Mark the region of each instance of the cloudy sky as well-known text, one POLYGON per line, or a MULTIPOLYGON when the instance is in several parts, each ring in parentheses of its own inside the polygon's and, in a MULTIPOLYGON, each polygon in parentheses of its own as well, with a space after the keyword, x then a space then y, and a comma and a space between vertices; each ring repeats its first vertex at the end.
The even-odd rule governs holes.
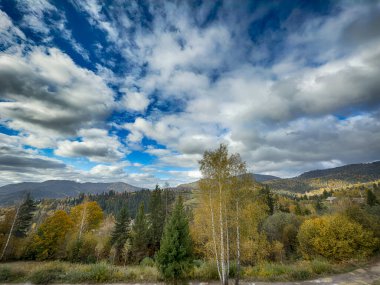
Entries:
POLYGON ((239 152, 253 172, 289 177, 308 170, 332 167, 350 163, 369 162, 380 159, 380 1, 317 1, 133 1, 71 0, 63 1, 33 0, 0 0, 0 185, 25 181, 41 181, 51 179, 68 179, 82 181, 120 181, 147 187, 167 182, 172 186, 199 178, 198 163, 204 150, 214 148, 221 142, 228 144, 231 152, 239 152))

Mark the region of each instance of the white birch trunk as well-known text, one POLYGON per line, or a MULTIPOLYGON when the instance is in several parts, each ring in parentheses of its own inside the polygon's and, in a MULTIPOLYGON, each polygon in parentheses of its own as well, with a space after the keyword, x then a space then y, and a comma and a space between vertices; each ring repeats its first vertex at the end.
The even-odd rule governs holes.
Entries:
POLYGON ((86 216, 87 205, 85 204, 84 203, 84 208, 82 216, 80 228, 79 235, 79 237, 77 238, 81 239, 82 234, 84 226, 84 224, 86 216))
POLYGON ((240 274, 240 232, 239 213, 239 202, 237 199, 236 204, 236 242, 237 250, 236 271, 237 269, 236 274, 235 285, 237 285, 239 284, 240 274))
POLYGON ((2 252, 0 259, 1 261, 4 257, 6 252, 6 250, 10 241, 13 230, 18 216, 18 214, 20 207, 21 203, 17 208, 16 211, 11 227, 9 232, 8 237, 2 252))
POLYGON ((221 258, 221 265, 222 281, 221 279, 222 285, 223 285, 227 284, 226 275, 226 265, 225 258, 224 231, 223 219, 222 200, 222 187, 220 181, 218 181, 219 187, 219 217, 220 237, 220 246, 221 254, 220 252, 221 258))
POLYGON ((216 241, 215 223, 214 220, 214 213, 212 205, 211 190, 209 190, 209 201, 210 205, 211 221, 212 233, 214 248, 215 255, 219 279, 222 280, 221 270, 220 265, 218 253, 216 241))

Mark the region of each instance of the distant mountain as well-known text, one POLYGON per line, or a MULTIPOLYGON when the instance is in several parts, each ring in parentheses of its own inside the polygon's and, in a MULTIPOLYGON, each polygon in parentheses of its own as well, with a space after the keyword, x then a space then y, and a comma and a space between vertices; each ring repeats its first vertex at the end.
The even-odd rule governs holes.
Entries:
POLYGON ((116 192, 133 192, 141 190, 143 188, 136 187, 122 182, 112 183, 89 183, 91 182, 82 183, 66 180, 49 180, 41 183, 27 182, 15 184, 11 184, 0 187, 0 205, 8 205, 13 204, 23 197, 26 192, 30 192, 32 197, 36 199, 51 198, 55 198, 74 197, 81 193, 90 193, 94 194, 106 192, 112 190, 116 192))
POLYGON ((253 178, 258 182, 262 182, 269 181, 277 179, 281 179, 282 178, 270 175, 256 174, 252 174, 253 178))
MULTIPOLYGON (((281 178, 274 176, 270 175, 256 174, 251 174, 255 181, 262 183, 263 182, 272 180, 277 179, 281 179, 281 178)), ((198 186, 198 181, 193 182, 184 184, 181 184, 176 187, 174 187, 178 190, 187 190, 196 189, 198 186)))
POLYGON ((315 170, 306 172, 294 178, 280 179, 263 182, 266 184, 272 189, 276 191, 281 191, 303 193, 323 188, 335 189, 345 187, 357 183, 365 183, 378 180, 380 179, 380 161, 370 163, 352 164, 339 167, 321 170, 315 170))

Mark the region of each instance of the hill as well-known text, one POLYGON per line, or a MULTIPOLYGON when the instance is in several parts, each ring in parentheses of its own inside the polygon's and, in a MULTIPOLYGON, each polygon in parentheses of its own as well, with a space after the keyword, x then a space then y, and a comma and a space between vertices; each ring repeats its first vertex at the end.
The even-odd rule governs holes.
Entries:
MULTIPOLYGON (((256 174, 251 174, 255 181, 262 183, 263 182, 270 181, 276 179, 281 179, 281 178, 274 176, 270 175, 256 174)), ((177 190, 189 190, 196 189, 198 186, 198 181, 193 182, 184 184, 181 184, 176 187, 177 190)))
POLYGON ((31 182, 27 182, 15 184, 11 184, 0 187, 0 205, 10 205, 20 200, 26 192, 30 192, 32 197, 35 199, 52 198, 74 197, 81 193, 87 193, 96 194, 110 191, 112 190, 116 192, 133 192, 141 190, 143 188, 136 187, 123 182, 111 183, 89 183, 91 182, 82 183, 66 180, 49 180, 41 183, 31 182))
POLYGON ((272 189, 276 191, 303 193, 317 190, 321 188, 328 189, 332 189, 343 188, 358 183, 365 183, 378 180, 380 179, 380 161, 370 163, 352 164, 339 167, 321 170, 315 170, 306 172, 294 178, 279 179, 263 182, 266 184, 272 189))

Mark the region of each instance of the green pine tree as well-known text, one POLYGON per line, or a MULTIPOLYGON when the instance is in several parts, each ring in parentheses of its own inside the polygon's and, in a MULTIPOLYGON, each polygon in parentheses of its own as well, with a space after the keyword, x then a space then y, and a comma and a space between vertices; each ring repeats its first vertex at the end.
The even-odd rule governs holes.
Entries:
POLYGON ((124 246, 127 241, 129 237, 129 227, 130 221, 127 207, 125 206, 124 206, 119 213, 119 214, 116 220, 115 226, 111 234, 110 244, 115 247, 116 253, 115 259, 117 262, 121 261, 122 253, 124 246))
POLYGON ((161 240, 164 228, 165 222, 165 209, 164 204, 162 200, 162 193, 161 189, 157 185, 155 190, 152 192, 151 197, 149 202, 150 222, 149 236, 150 244, 151 251, 152 255, 159 250, 161 240))
POLYGON ((20 206, 15 225, 13 234, 17 237, 24 237, 26 236, 31 225, 35 210, 36 210, 36 205, 28 192, 24 201, 20 206))
POLYGON ((375 194, 369 189, 367 189, 367 203, 369 206, 373 206, 377 204, 378 202, 375 194))
POLYGON ((143 258, 148 256, 149 254, 148 248, 149 242, 148 230, 149 230, 147 221, 144 210, 144 203, 141 203, 138 211, 132 228, 131 237, 131 250, 133 258, 138 264, 143 258))
POLYGON ((176 282, 186 277, 187 272, 191 269, 192 261, 192 243, 189 232, 188 220, 185 213, 181 197, 179 197, 175 206, 173 213, 167 222, 161 242, 161 246, 156 258, 159 270, 165 279, 174 282, 176 282))

